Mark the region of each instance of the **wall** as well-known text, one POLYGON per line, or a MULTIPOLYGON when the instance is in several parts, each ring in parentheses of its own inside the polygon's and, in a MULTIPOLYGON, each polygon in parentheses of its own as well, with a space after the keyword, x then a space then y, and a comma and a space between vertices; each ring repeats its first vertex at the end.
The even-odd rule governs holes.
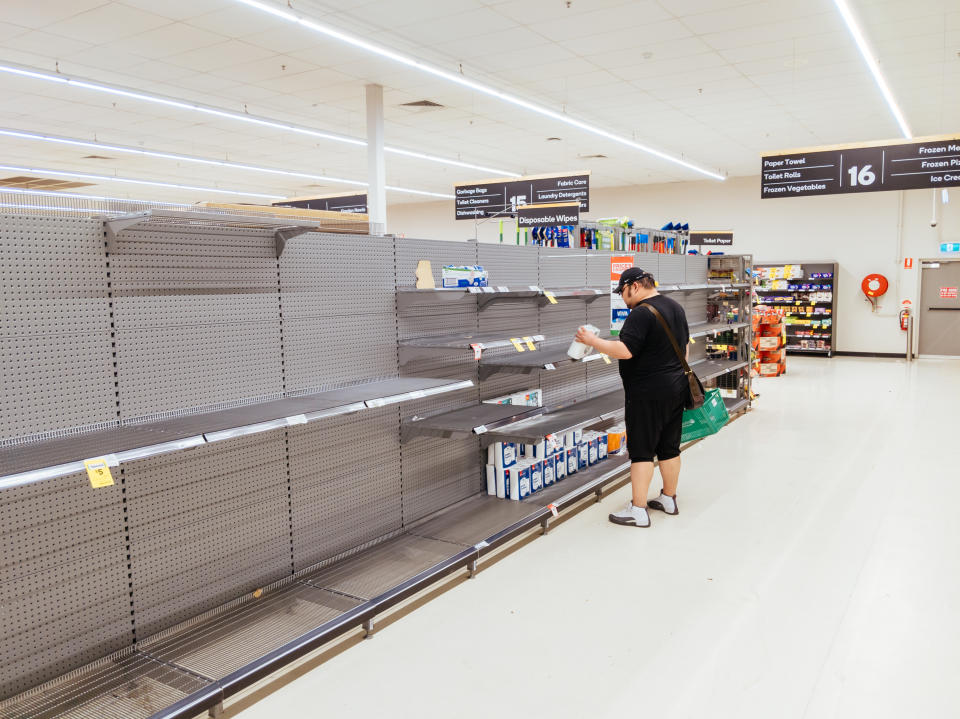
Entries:
MULTIPOLYGON (((901 298, 916 301, 920 267, 915 258, 937 256, 941 241, 960 241, 960 191, 954 191, 951 203, 942 206, 938 200, 939 227, 931 229, 932 191, 893 192, 802 198, 760 200, 759 177, 732 178, 722 183, 710 181, 595 189, 591 194, 591 218, 626 214, 642 225, 660 225, 672 220, 686 221, 694 228, 735 230, 734 253, 752 253, 758 262, 836 260, 840 267, 836 350, 844 351, 903 353, 906 341, 897 321, 901 298), (892 288, 875 314, 858 288, 864 275, 876 272, 888 276, 892 288), (897 238, 901 198, 903 203, 902 251, 897 238), (903 256, 915 259, 913 270, 903 270, 903 256)), ((498 220, 475 226, 473 222, 453 220, 453 203, 448 201, 390 206, 387 231, 412 237, 463 240, 477 236, 482 243, 498 241, 498 220)), ((509 240, 513 227, 510 219, 504 221, 505 235, 509 240)))

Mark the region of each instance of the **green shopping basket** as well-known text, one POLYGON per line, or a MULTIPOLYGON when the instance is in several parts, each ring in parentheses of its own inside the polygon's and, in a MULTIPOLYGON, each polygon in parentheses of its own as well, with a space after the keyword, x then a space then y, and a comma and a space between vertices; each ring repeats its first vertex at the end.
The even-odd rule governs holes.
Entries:
POLYGON ((701 438, 718 432, 729 420, 729 416, 719 390, 715 389, 706 390, 704 404, 699 408, 691 410, 685 410, 683 416, 681 442, 686 442, 701 438))

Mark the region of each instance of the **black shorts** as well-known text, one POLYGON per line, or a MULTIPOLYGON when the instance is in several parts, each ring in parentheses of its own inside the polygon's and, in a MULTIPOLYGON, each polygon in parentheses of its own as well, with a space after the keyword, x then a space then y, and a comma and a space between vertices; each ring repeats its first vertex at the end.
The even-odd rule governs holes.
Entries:
POLYGON ((625 420, 628 452, 631 462, 652 462, 655 456, 661 461, 677 458, 680 454, 680 448, 685 395, 656 396, 625 397, 625 420))

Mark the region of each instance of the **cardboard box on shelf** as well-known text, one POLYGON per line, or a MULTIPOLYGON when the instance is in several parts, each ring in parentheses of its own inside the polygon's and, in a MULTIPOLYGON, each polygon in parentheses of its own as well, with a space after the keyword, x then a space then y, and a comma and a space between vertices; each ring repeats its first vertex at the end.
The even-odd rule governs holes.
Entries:
POLYGON ((780 347, 780 336, 764 336, 757 338, 756 337, 757 349, 761 351, 775 350, 780 347))

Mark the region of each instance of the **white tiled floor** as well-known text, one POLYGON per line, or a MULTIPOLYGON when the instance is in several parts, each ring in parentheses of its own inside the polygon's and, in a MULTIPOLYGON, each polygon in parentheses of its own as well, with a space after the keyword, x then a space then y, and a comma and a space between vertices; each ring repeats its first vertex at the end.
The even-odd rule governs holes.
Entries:
POLYGON ((685 454, 677 518, 654 514, 652 530, 609 525, 605 515, 629 497, 626 488, 383 630, 374 640, 357 645, 235 715, 245 719, 297 716, 402 717, 698 717, 747 719, 960 717, 960 537, 960 362, 790 358, 787 376, 759 381, 756 410, 685 454))

